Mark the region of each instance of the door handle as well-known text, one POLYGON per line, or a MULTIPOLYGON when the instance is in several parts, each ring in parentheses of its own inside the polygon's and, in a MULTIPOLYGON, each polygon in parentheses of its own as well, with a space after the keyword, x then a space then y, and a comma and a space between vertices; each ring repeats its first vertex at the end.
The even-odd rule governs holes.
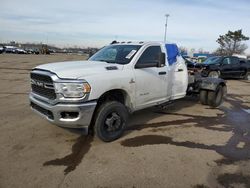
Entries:
POLYGON ((166 72, 164 71, 162 72, 157 73, 160 75, 166 75, 166 72))
POLYGON ((178 72, 182 72, 184 70, 182 69, 178 69, 178 72))

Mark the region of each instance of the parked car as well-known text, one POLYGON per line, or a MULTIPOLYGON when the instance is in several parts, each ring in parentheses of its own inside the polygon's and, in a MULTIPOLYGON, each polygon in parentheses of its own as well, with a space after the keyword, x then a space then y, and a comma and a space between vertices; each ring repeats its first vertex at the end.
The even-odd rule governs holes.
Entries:
POLYGON ((232 56, 214 56, 216 57, 211 57, 207 59, 204 63, 200 64, 202 65, 202 69, 201 74, 203 77, 226 78, 239 78, 250 79, 250 66, 246 59, 242 59, 238 57, 232 56))
POLYGON ((15 51, 16 54, 27 54, 27 53, 24 49, 18 48, 16 48, 15 51))
POLYGON ((39 50, 37 49, 33 49, 29 48, 31 49, 26 49, 27 54, 39 54, 39 50))
POLYGON ((15 53, 16 47, 12 46, 4 46, 3 49, 4 47, 4 52, 7 53, 15 53))
POLYGON ((1 55, 4 51, 4 48, 2 47, 0 47, 0 53, 1 55))
POLYGON ((183 58, 185 61, 189 74, 194 74, 200 72, 202 66, 201 63, 197 63, 190 60, 189 58, 183 57, 183 58))
POLYGON ((30 49, 26 49, 27 54, 34 54, 35 51, 33 49, 29 48, 30 49))

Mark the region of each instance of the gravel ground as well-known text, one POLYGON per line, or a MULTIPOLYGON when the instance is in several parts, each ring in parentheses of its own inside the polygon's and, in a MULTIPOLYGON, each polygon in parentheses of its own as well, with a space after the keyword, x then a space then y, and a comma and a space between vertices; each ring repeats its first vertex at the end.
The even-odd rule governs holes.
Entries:
POLYGON ((113 187, 198 187, 250 187, 250 82, 242 80, 227 80, 228 86, 228 95, 224 103, 218 108, 214 109, 201 105, 196 98, 191 97, 176 101, 164 110, 153 108, 137 112, 131 116, 128 128, 122 138, 111 143, 104 143, 91 136, 83 136, 79 130, 64 129, 51 124, 35 114, 29 109, 28 93, 30 89, 29 72, 33 66, 49 62, 84 59, 86 57, 75 55, 13 55, 1 54, 0 59, 0 77, 1 81, 0 102, 0 187, 113 187))

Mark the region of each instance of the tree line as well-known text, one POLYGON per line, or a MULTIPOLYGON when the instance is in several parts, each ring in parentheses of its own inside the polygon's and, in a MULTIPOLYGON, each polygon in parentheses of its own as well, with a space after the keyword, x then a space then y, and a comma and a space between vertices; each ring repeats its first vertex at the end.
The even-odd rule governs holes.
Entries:
MULTIPOLYGON (((230 31, 230 30, 225 34, 224 35, 220 35, 219 37, 216 41, 219 45, 219 46, 214 53, 214 54, 219 55, 226 55, 230 56, 234 54, 244 54, 245 50, 249 47, 243 42, 249 40, 249 37, 245 36, 242 31, 242 29, 240 29, 235 31, 230 31)), ((187 53, 188 49, 184 47, 180 47, 180 52, 183 53, 187 53)), ((199 53, 208 53, 204 51, 203 50, 203 49, 199 49, 198 52, 199 53)), ((192 52, 197 51, 194 49, 189 50, 192 52)))

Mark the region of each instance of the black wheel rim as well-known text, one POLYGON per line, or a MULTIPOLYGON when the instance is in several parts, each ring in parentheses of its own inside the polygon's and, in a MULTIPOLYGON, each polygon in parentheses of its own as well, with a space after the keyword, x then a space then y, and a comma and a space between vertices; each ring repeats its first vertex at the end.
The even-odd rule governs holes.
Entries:
POLYGON ((106 117, 104 121, 104 130, 105 132, 110 134, 118 132, 121 130, 123 125, 123 121, 119 114, 116 112, 111 112, 113 113, 109 113, 106 117))
POLYGON ((218 72, 212 71, 209 75, 211 76, 209 77, 215 78, 219 78, 219 76, 218 72))

